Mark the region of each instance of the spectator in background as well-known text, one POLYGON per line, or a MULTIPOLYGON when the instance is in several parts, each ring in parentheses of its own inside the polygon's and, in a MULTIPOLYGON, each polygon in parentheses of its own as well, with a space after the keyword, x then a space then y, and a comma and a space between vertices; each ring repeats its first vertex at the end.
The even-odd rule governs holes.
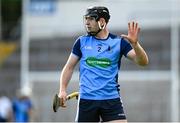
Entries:
POLYGON ((13 118, 12 106, 12 102, 11 101, 5 94, 1 93, 0 96, 0 122, 11 122, 13 118))
POLYGON ((32 102, 30 98, 31 94, 31 89, 26 87, 24 88, 23 88, 19 91, 17 95, 17 100, 16 98, 13 102, 13 106, 14 116, 15 122, 30 122, 32 119, 32 115, 33 107, 32 102))

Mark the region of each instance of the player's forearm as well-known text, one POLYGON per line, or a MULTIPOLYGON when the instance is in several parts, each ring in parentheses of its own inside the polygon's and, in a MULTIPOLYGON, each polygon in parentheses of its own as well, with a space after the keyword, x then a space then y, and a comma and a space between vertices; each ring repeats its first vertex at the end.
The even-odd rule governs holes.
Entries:
POLYGON ((149 62, 148 57, 146 53, 139 43, 138 42, 134 44, 132 44, 132 46, 136 54, 135 62, 139 65, 144 66, 148 64, 149 62))
POLYGON ((62 91, 66 91, 66 89, 71 78, 73 72, 73 68, 68 67, 68 65, 65 65, 65 66, 62 71, 60 78, 60 93, 62 91))

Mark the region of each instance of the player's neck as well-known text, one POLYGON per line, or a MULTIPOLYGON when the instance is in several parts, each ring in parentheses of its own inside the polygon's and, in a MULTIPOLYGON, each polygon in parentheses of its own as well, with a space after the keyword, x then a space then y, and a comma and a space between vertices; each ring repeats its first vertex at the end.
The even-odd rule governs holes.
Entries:
POLYGON ((95 36, 95 37, 99 39, 107 39, 108 35, 109 37, 109 32, 107 28, 106 28, 102 30, 95 36))

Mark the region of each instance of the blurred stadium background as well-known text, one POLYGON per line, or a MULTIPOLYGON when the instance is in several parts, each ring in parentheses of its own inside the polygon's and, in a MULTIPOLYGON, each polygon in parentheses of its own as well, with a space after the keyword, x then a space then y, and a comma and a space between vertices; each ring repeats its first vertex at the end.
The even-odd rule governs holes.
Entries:
MULTIPOLYGON (((128 21, 133 20, 138 21, 141 27, 141 32, 140 39, 141 43, 147 52, 150 62, 148 66, 144 68, 138 67, 131 62, 125 59, 122 60, 122 67, 119 76, 119 82, 121 86, 121 93, 128 120, 132 122, 161 122, 180 121, 180 103, 179 99, 180 93, 180 72, 179 74, 180 66, 180 55, 179 51, 180 45, 180 0, 95 0, 0 0, 0 93, 5 91, 12 100, 16 95, 16 91, 20 88, 27 86, 32 89, 32 98, 35 109, 35 116, 34 121, 46 122, 61 121, 74 121, 77 101, 75 99, 67 102, 68 107, 65 109, 60 109, 57 113, 53 113, 52 104, 53 94, 58 93, 59 85, 59 75, 66 61, 76 38, 80 35, 85 34, 83 23, 83 16, 87 7, 93 5, 103 5, 109 8, 111 15, 109 26, 110 31, 119 35, 123 33, 127 34, 127 25, 128 21)), ((78 65, 68 88, 68 93, 78 90, 78 65)))

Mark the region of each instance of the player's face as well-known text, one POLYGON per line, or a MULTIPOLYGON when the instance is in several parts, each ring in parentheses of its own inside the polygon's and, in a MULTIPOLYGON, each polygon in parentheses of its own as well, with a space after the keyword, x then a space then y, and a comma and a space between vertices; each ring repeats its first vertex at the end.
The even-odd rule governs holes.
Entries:
POLYGON ((88 33, 93 32, 97 32, 99 29, 98 24, 95 18, 96 17, 86 16, 84 17, 85 25, 86 29, 88 33))

